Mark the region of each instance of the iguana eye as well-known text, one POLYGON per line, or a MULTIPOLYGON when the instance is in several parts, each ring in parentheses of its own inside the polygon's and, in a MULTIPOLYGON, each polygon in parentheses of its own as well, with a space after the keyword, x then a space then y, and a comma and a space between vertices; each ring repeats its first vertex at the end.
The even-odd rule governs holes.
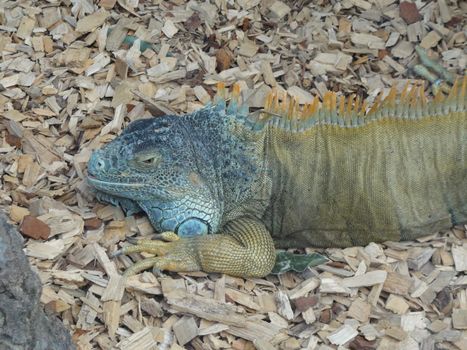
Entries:
POLYGON ((153 166, 159 163, 160 157, 160 155, 158 154, 146 154, 142 155, 138 155, 135 160, 140 164, 147 166, 153 166))
POLYGON ((154 157, 141 161, 145 164, 154 164, 156 160, 156 158, 154 157))

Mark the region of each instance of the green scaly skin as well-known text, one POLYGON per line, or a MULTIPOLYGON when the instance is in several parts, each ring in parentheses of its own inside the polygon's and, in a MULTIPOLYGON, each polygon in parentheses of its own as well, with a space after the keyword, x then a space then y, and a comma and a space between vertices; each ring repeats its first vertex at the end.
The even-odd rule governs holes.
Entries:
POLYGON ((280 115, 286 113, 273 106, 259 116, 250 114, 233 99, 227 109, 222 99, 192 114, 180 117, 167 116, 133 122, 120 136, 93 155, 88 166, 90 184, 98 190, 102 199, 122 206, 132 212, 144 210, 158 232, 175 231, 179 236, 164 233, 164 241, 138 241, 137 245, 125 247, 114 255, 145 251, 157 255, 137 263, 125 273, 132 274, 151 267, 163 270, 220 272, 243 277, 259 277, 268 274, 274 265, 275 247, 341 247, 393 240, 411 239, 467 222, 467 125, 466 78, 462 83, 453 88, 449 97, 428 102, 413 94, 379 103, 376 109, 364 117, 355 105, 346 101, 354 109, 334 107, 334 95, 329 95, 321 108, 310 117, 302 120, 290 120, 280 115))

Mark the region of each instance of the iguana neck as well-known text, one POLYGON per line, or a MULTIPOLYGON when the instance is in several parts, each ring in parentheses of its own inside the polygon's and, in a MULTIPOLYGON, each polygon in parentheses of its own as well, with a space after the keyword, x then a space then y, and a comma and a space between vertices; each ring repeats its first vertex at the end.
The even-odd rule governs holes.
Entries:
POLYGON ((222 214, 224 222, 247 212, 253 214, 263 211, 269 195, 269 188, 266 184, 267 172, 266 158, 264 154, 266 129, 254 131, 247 121, 247 117, 237 113, 231 113, 222 106, 217 105, 204 108, 186 117, 187 119, 185 131, 195 154, 198 170, 210 187, 213 194, 218 200, 221 205, 222 214), (258 194, 264 194, 264 200, 258 200, 258 194))

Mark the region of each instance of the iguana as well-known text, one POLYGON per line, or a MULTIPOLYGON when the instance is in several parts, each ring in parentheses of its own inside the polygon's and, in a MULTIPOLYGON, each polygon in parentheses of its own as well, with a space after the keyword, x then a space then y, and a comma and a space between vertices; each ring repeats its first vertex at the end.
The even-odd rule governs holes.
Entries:
POLYGON ((274 265, 275 247, 345 247, 389 240, 407 240, 448 228, 454 224, 467 222, 467 76, 461 81, 455 82, 448 96, 439 91, 431 102, 426 100, 423 87, 405 88, 399 95, 393 87, 386 97, 378 95, 370 108, 357 97, 338 97, 336 93, 326 92, 321 104, 316 97, 313 102, 300 107, 295 99, 277 94, 269 96, 262 111, 250 114, 245 104, 239 103, 239 88, 235 86, 228 106, 226 89, 220 84, 215 102, 195 112, 184 116, 171 115, 134 121, 116 139, 93 153, 88 165, 89 183, 96 189, 101 200, 120 205, 129 213, 144 211, 157 231, 162 232, 166 241, 144 240, 135 245, 122 248, 116 255, 143 251, 153 253, 155 257, 142 260, 125 271, 130 274, 152 267, 163 270, 220 272, 245 277, 268 275, 274 265))

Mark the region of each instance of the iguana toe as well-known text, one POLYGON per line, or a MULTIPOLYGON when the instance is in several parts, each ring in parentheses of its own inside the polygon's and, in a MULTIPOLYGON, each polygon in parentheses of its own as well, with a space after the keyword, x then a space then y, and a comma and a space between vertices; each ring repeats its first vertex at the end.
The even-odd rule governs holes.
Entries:
POLYGON ((131 266, 124 272, 124 276, 129 276, 151 268, 158 270, 162 270, 178 272, 199 271, 201 268, 196 255, 192 253, 192 245, 190 240, 180 239, 177 236, 177 240, 169 242, 165 242, 158 240, 139 240, 136 245, 132 245, 124 247, 116 252, 113 256, 117 256, 125 254, 140 253, 144 252, 157 255, 154 257, 147 258, 137 262, 131 266))
POLYGON ((144 259, 136 263, 131 266, 122 274, 126 277, 133 275, 148 269, 152 268, 157 271, 166 271, 181 272, 198 271, 201 267, 195 263, 195 261, 187 259, 182 256, 164 256, 162 257, 153 257, 144 259))
POLYGON ((113 256, 127 255, 128 254, 145 252, 151 254, 162 255, 166 254, 168 250, 172 248, 170 242, 165 242, 157 240, 140 240, 134 245, 129 245, 122 248, 113 253, 113 256))

